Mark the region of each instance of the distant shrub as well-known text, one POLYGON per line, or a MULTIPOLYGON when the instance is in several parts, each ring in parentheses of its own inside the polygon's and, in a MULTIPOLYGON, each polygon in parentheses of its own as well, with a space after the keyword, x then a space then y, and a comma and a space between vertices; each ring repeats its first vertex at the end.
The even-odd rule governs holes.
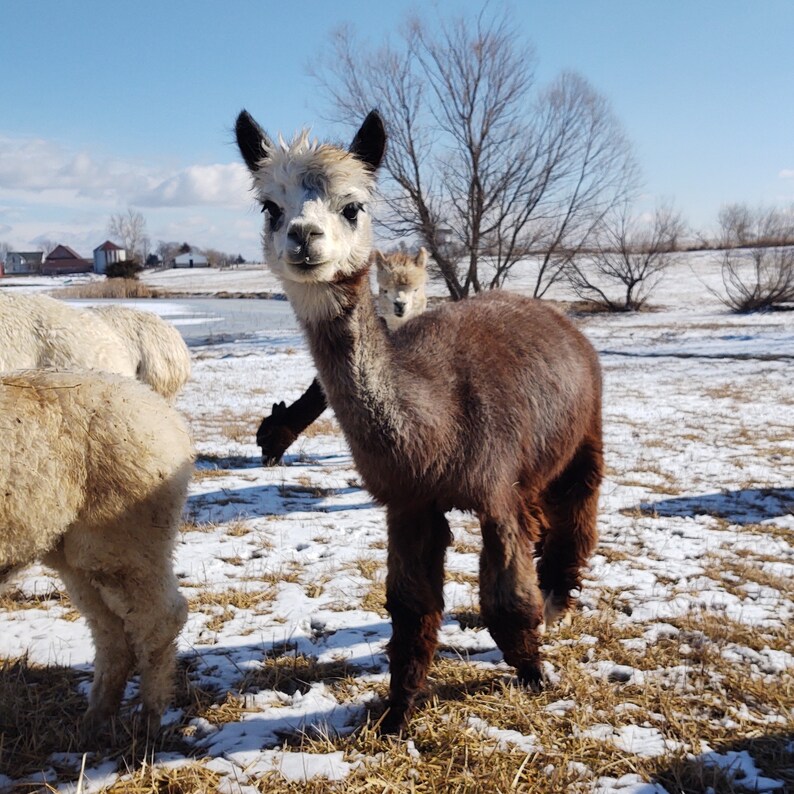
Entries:
POLYGON ((744 205, 731 205, 720 212, 719 221, 721 229, 720 237, 722 274, 724 290, 722 302, 734 312, 748 312, 770 310, 794 302, 794 211, 786 212, 773 208, 752 209, 744 205))
POLYGON ((582 301, 592 303, 610 312, 637 311, 644 307, 650 294, 664 273, 678 258, 679 243, 685 228, 681 215, 669 204, 659 205, 650 219, 641 220, 631 216, 631 204, 627 201, 606 217, 594 236, 594 245, 586 255, 574 257, 566 273, 571 289, 582 301))
POLYGON ((118 278, 129 279, 136 279, 139 272, 143 269, 140 263, 134 259, 130 259, 111 263, 107 265, 105 272, 106 277, 110 279, 118 278))
POLYGON ((66 287, 52 292, 56 297, 65 298, 88 299, 101 298, 117 299, 132 298, 150 298, 158 296, 157 292, 140 280, 133 278, 115 278, 95 281, 84 284, 66 287))
POLYGON ((775 247, 769 248, 735 249, 724 251, 722 255, 722 276, 725 293, 721 298, 724 304, 733 311, 739 313, 770 310, 779 308, 786 304, 794 303, 794 247, 775 247))

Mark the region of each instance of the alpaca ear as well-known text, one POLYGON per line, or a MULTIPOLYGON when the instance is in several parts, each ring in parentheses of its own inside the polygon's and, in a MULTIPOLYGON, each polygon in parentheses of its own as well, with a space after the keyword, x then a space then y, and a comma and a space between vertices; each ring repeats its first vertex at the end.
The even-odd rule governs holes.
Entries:
POLYGON ((367 116, 355 136, 349 150, 354 155, 373 171, 377 170, 384 155, 386 142, 386 134, 382 118, 376 110, 372 110, 367 116))
POLYGON ((420 247, 416 259, 416 266, 425 269, 427 265, 428 261, 428 253, 425 247, 420 247))
POLYGON ((264 131, 248 112, 244 110, 238 115, 235 126, 235 131, 237 143, 242 156, 250 172, 256 173, 264 160, 268 157, 267 149, 272 148, 272 142, 264 131))
POLYGON ((373 249, 372 254, 372 260, 376 267, 382 267, 385 261, 383 254, 377 249, 373 249))

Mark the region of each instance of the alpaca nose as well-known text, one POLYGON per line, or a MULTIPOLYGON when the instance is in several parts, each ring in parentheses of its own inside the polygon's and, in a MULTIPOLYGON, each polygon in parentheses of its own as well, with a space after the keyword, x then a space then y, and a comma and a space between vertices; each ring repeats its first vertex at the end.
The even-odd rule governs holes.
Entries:
POLYGON ((397 317, 402 317, 405 311, 405 303, 402 301, 394 301, 393 304, 395 313, 397 317))
POLYGON ((317 225, 310 223, 292 223, 287 234, 289 241, 297 247, 304 249, 318 238, 324 235, 323 230, 317 225))

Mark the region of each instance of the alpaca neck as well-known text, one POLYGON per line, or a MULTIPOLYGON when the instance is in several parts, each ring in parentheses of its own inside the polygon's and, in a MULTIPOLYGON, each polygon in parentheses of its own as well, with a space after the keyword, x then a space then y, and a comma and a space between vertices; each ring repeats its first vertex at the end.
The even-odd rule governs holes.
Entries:
POLYGON ((346 433, 352 440, 370 448, 395 448, 406 425, 404 399, 398 398, 402 369, 395 359, 394 350, 382 322, 376 314, 374 300, 370 291, 368 271, 364 270, 347 279, 335 283, 318 285, 300 285, 322 290, 298 299, 304 313, 295 310, 306 332, 310 349, 327 397, 346 433), (305 312, 309 305, 315 306, 315 313, 309 317, 305 312))

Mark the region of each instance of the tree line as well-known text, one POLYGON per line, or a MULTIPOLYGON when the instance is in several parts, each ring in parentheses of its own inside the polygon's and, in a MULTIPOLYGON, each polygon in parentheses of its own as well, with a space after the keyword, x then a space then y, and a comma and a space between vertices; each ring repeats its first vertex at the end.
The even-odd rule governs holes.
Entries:
MULTIPOLYGON (((415 238, 430 251, 437 272, 454 300, 504 285, 517 263, 529 255, 535 262, 533 295, 542 298, 554 284, 565 281, 578 297, 611 310, 637 310, 645 304, 654 285, 680 252, 688 228, 672 202, 661 202, 653 212, 639 218, 636 208, 641 182, 632 147, 609 103, 581 74, 563 71, 548 86, 537 85, 534 50, 517 34, 507 13, 495 16, 484 11, 475 17, 427 21, 412 16, 393 41, 378 47, 360 40, 350 26, 336 30, 327 56, 312 72, 329 99, 329 120, 343 123, 378 108, 386 121, 389 141, 380 181, 376 216, 382 233, 393 239, 415 238)), ((794 299, 794 248, 794 211, 731 205, 720 211, 718 236, 712 245, 732 249, 723 254, 724 302, 738 310, 764 308, 794 299)))

